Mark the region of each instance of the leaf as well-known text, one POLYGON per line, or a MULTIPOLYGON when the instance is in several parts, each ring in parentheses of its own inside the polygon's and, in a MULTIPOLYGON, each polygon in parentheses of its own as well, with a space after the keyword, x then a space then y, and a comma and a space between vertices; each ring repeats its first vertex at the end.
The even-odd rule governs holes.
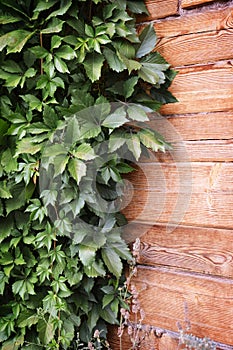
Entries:
POLYGON ((142 122, 149 121, 149 119, 144 109, 139 105, 134 104, 130 104, 127 110, 128 115, 131 120, 141 121, 142 122))
POLYGON ((26 43, 31 37, 36 32, 31 32, 21 29, 17 29, 19 30, 12 31, 0 37, 0 51, 2 51, 6 46, 8 47, 7 51, 8 55, 10 53, 20 52, 26 43))
POLYGON ((129 149, 131 153, 132 153, 136 160, 137 161, 139 160, 141 153, 141 146, 139 136, 135 134, 132 134, 130 138, 126 141, 129 149))
POLYGON ((76 53, 75 52, 71 47, 67 45, 64 45, 60 47, 56 52, 56 56, 57 56, 63 59, 70 60, 74 59, 76 57, 76 53))
POLYGON ((68 67, 67 66, 65 62, 60 58, 56 56, 54 58, 54 64, 57 70, 61 73, 69 73, 68 67))
POLYGON ((127 68, 123 61, 117 56, 115 51, 112 50, 107 47, 105 47, 103 51, 103 53, 108 63, 110 68, 114 71, 119 72, 117 73, 121 72, 127 68))
POLYGON ((82 160, 91 160, 95 158, 96 156, 93 149, 90 145, 91 144, 83 143, 73 152, 72 153, 74 156, 75 157, 82 160))
POLYGON ((138 72, 139 77, 145 81, 150 83, 154 85, 161 84, 163 84, 165 81, 165 75, 162 71, 158 69, 156 64, 146 63, 142 63, 142 67, 141 68, 138 72))
POLYGON ((43 146, 43 144, 39 144, 33 143, 32 139, 29 137, 27 138, 25 138, 18 142, 17 146, 17 150, 15 156, 26 153, 27 154, 35 154, 41 150, 43 146))
POLYGON ((154 48, 156 44, 156 40, 157 40, 155 31, 153 25, 153 23, 149 24, 151 25, 146 26, 140 34, 139 38, 140 38, 141 43, 137 51, 136 56, 138 58, 140 58, 151 52, 154 48))
POLYGON ((84 162, 80 160, 75 158, 76 159, 71 159, 68 164, 68 169, 70 173, 71 176, 76 180, 77 184, 79 184, 82 178, 82 177, 86 175, 86 166, 84 162))
POLYGON ((92 53, 87 55, 83 63, 86 73, 88 77, 91 81, 92 83, 96 81, 100 78, 101 74, 101 70, 104 62, 104 57, 100 54, 96 53, 92 53))
POLYGON ((127 0, 127 4, 130 11, 136 14, 140 14, 145 13, 147 15, 149 15, 149 13, 146 6, 144 2, 136 0, 132 1, 127 0))
POLYGON ((55 333, 55 330, 52 322, 48 322, 44 319, 40 319, 37 324, 37 330, 39 334, 39 338, 42 344, 46 345, 50 343, 54 337, 55 333))
POLYGON ((13 158, 12 152, 11 152, 10 148, 7 148, 2 154, 1 160, 1 164, 3 168, 3 169, 6 173, 10 173, 17 170, 18 168, 18 163, 16 158, 13 158))
POLYGON ((7 199, 12 198, 12 196, 10 190, 6 187, 6 183, 5 181, 1 181, 0 184, 0 198, 7 199))
POLYGON ((132 77, 124 82, 123 89, 123 96, 127 99, 133 94, 134 90, 135 87, 137 83, 139 78, 136 76, 137 77, 132 77))
POLYGON ((127 57, 122 54, 118 53, 118 55, 122 60, 126 66, 128 70, 128 71, 130 75, 133 70, 138 71, 141 67, 141 63, 137 61, 132 59, 128 59, 127 57))
POLYGON ((42 102, 35 96, 31 94, 26 94, 21 96, 24 101, 29 105, 30 109, 34 110, 35 109, 39 111, 40 113, 42 110, 42 102))
POLYGON ((54 17, 48 24, 46 28, 42 29, 41 32, 43 34, 49 34, 56 33, 61 31, 63 27, 64 21, 63 21, 60 19, 54 17))
POLYGON ((58 1, 56 0, 52 0, 48 1, 40 0, 37 5, 33 11, 34 12, 40 12, 48 9, 55 5, 58 1))
POLYGON ((152 131, 148 129, 143 129, 145 130, 141 130, 138 135, 139 135, 140 140, 146 147, 151 149, 156 152, 160 149, 161 149, 161 142, 157 139, 157 135, 152 131))
POLYGON ((126 117, 126 112, 124 108, 125 107, 121 107, 117 109, 104 120, 102 124, 103 126, 108 128, 110 129, 114 129, 119 127, 123 125, 128 122, 128 119, 126 117))
POLYGON ((60 6, 60 8, 58 10, 51 12, 49 16, 48 16, 46 20, 51 19, 49 18, 53 18, 55 17, 64 15, 68 10, 72 4, 72 0, 64 0, 59 2, 60 6))
POLYGON ((94 260, 96 252, 96 248, 83 245, 80 244, 79 247, 79 257, 81 261, 84 266, 87 266, 92 264, 94 260))
POLYGON ((4 24, 13 23, 21 21, 21 18, 14 16, 10 14, 1 14, 0 17, 0 24, 4 24))
POLYGON ((103 260, 107 267, 110 272, 114 274, 117 278, 120 278, 122 272, 123 266, 121 260, 119 256, 115 251, 114 249, 107 247, 101 249, 101 253, 103 260))

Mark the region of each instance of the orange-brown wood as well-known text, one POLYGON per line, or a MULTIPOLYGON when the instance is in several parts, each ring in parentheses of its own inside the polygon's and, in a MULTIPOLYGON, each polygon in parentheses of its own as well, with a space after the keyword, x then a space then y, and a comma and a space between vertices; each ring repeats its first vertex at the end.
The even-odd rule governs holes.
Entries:
MULTIPOLYGON (((156 33, 159 38, 163 37, 167 38, 196 33, 200 33, 213 31, 215 32, 224 29, 233 29, 233 6, 228 4, 226 8, 214 9, 208 11, 193 13, 188 13, 178 17, 172 17, 168 19, 160 20, 155 21, 154 25, 156 33)), ((173 57, 169 57, 169 63, 171 58, 173 57)), ((182 38, 185 40, 185 37, 182 38)))
POLYGON ((179 73, 174 80, 170 88, 171 92, 175 95, 179 102, 165 105, 161 109, 162 114, 181 114, 203 112, 207 112, 228 111, 233 109, 233 75, 232 73, 233 69, 231 63, 226 64, 212 65, 191 68, 183 68, 179 69, 179 73))
POLYGON ((231 30, 223 30, 219 31, 213 31, 200 33, 190 34, 183 36, 172 37, 160 39, 157 44, 156 48, 169 63, 176 67, 188 65, 209 63, 218 61, 223 60, 232 59, 233 55, 233 48, 231 44, 233 39, 233 34, 231 30))
POLYGON ((182 8, 186 8, 191 7, 198 5, 208 3, 216 1, 214 0, 182 0, 181 3, 182 8))
POLYGON ((181 223, 185 225, 203 226, 221 228, 231 228, 233 219, 232 209, 233 201, 233 167, 232 163, 182 163, 177 162, 176 164, 154 162, 140 164, 141 171, 136 171, 127 179, 132 181, 134 188, 125 193, 127 206, 123 210, 129 221, 137 221, 153 225, 159 223, 181 223))
POLYGON ((233 280, 192 273, 178 271, 174 269, 160 268, 153 268, 140 266, 138 269, 138 274, 135 282, 140 295, 141 306, 144 310, 146 315, 144 322, 149 325, 177 331, 177 321, 184 326, 184 319, 188 318, 191 324, 191 332, 201 337, 207 336, 215 341, 227 344, 233 346, 233 326, 232 322, 233 314, 233 280), (187 310, 185 315, 185 309, 187 310))
POLYGON ((147 21, 160 18, 164 18, 164 17, 178 14, 178 0, 165 0, 167 1, 161 0, 147 0, 145 1, 149 14, 149 16, 138 16, 138 21, 147 21))
POLYGON ((233 230, 227 230, 210 228, 181 226, 173 226, 167 227, 164 225, 157 225, 152 227, 144 225, 135 224, 131 231, 135 233, 135 239, 142 232, 147 232, 140 238, 141 242, 141 248, 138 263, 140 264, 154 266, 168 266, 201 273, 233 278, 233 230))

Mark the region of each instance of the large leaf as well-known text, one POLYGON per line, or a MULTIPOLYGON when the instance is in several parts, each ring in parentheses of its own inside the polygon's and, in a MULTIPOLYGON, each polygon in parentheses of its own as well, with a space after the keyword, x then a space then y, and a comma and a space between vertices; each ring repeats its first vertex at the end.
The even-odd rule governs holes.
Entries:
POLYGON ((80 245, 79 248, 79 257, 81 261, 84 266, 91 266, 94 261, 95 256, 96 252, 96 248, 84 245, 80 245))
POLYGON ((150 25, 146 26, 140 34, 140 37, 141 43, 137 51, 136 56, 138 58, 140 58, 151 52, 155 47, 156 43, 156 34, 152 22, 150 25))
POLYGON ((46 34, 56 33, 61 31, 63 27, 64 21, 63 21, 60 19, 53 17, 55 18, 51 18, 53 19, 48 23, 47 27, 42 30, 41 29, 41 33, 46 34))
POLYGON ((101 54, 93 53, 87 55, 84 62, 83 63, 86 73, 89 79, 93 82, 97 81, 100 78, 101 74, 101 70, 104 62, 104 58, 101 54))
POLYGON ((7 52, 7 53, 11 53, 20 52, 26 43, 31 37, 34 33, 35 32, 31 32, 21 29, 17 29, 19 30, 12 31, 0 37, 0 51, 2 51, 6 46, 8 47, 7 52))
POLYGON ((37 328, 39 335, 40 340, 42 344, 46 345, 54 338, 55 330, 52 322, 50 321, 47 322, 46 320, 42 318, 38 321, 37 328))
POLYGON ((103 50, 103 52, 105 57, 108 63, 110 68, 115 71, 118 72, 120 72, 127 68, 123 61, 117 56, 115 51, 112 50, 107 47, 103 50))

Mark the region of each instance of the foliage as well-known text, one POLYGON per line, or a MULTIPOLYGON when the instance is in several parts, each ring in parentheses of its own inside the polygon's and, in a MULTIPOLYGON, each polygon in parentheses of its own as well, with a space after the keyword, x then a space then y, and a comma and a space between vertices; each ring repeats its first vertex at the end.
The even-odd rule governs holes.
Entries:
POLYGON ((147 11, 143 1, 109 0, 78 1, 66 0, 0 0, 0 21, 2 25, 0 33, 0 75, 1 85, 0 110, 0 223, 0 341, 2 350, 77 349, 78 339, 87 344, 96 329, 101 329, 101 335, 106 336, 106 323, 118 324, 118 308, 123 306, 118 290, 122 278, 123 262, 132 259, 128 247, 121 237, 121 227, 125 222, 118 212, 107 210, 119 195, 118 184, 122 182, 122 176, 133 169, 115 153, 119 149, 130 153, 134 159, 139 160, 143 145, 157 151, 166 149, 166 142, 151 129, 135 130, 130 127, 130 121, 141 124, 148 119, 145 112, 158 110, 163 103, 174 102, 174 98, 167 90, 175 74, 164 59, 156 52, 151 52, 155 45, 156 36, 151 26, 145 28, 140 35, 136 33, 134 15, 147 11), (103 166, 97 173, 96 184, 99 194, 96 198, 89 189, 94 184, 90 174, 91 164, 98 164, 98 160, 103 166), (56 138, 64 129, 69 140, 66 149, 56 138), (101 158, 101 148, 107 140, 109 159, 101 158), (41 192, 38 179, 47 171, 49 183, 41 182, 41 192), (59 178, 62 192, 52 187, 54 178, 59 178), (92 106, 100 109, 97 115, 85 112, 92 106), (105 200, 105 211, 98 210, 98 201, 105 200), (60 212, 53 214, 59 200, 60 212), (117 108, 109 103, 119 102, 117 108), (73 218, 80 218, 73 226, 73 218))

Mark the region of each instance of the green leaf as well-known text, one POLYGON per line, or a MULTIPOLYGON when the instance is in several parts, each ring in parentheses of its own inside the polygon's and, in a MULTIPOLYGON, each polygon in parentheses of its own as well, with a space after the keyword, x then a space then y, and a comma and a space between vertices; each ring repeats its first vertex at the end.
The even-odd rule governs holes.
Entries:
POLYGON ((16 158, 13 158, 12 152, 11 152, 10 148, 7 148, 2 154, 1 160, 1 164, 3 168, 3 170, 7 173, 11 173, 9 172, 16 171, 18 168, 18 163, 16 158))
POLYGON ((149 119, 144 109, 139 105, 134 104, 130 104, 127 110, 128 115, 131 120, 141 121, 142 122, 149 121, 149 119))
POLYGON ((43 145, 44 144, 37 144, 33 142, 32 138, 28 137, 29 138, 25 138, 18 142, 17 146, 17 150, 15 156, 26 153, 27 154, 34 154, 38 152, 42 149, 43 145))
POLYGON ((70 159, 69 163, 68 164, 68 169, 70 173, 71 176, 76 180, 77 184, 79 184, 82 178, 82 177, 86 175, 86 166, 84 162, 76 158, 74 159, 70 159))
POLYGON ((56 52, 56 56, 57 56, 63 59, 70 60, 74 59, 76 57, 76 53, 75 52, 71 47, 67 45, 64 45, 60 47, 56 52))
POLYGON ((114 129, 119 127, 123 125, 128 122, 128 119, 126 117, 126 112, 124 108, 125 107, 121 107, 117 109, 111 114, 103 121, 102 125, 110 129, 114 129))
POLYGON ((64 23, 65 22, 60 19, 54 17, 48 24, 47 27, 42 30, 41 31, 42 34, 49 34, 56 33, 62 31, 63 25, 64 23))
POLYGON ((4 24, 13 23, 21 21, 21 18, 14 16, 13 16, 9 14, 1 14, 0 17, 0 24, 4 24))
POLYGON ((47 322, 45 319, 40 319, 37 324, 37 329, 39 334, 39 338, 42 344, 45 345, 49 344, 53 339, 55 334, 55 330, 52 322, 50 321, 47 322))
POLYGON ((12 73, 22 73, 22 69, 20 68, 19 64, 12 60, 6 60, 1 66, 2 69, 7 72, 12 73))
POLYGON ((162 148, 161 142, 158 140, 157 136, 153 131, 148 129, 143 129, 145 130, 141 130, 138 135, 139 135, 140 140, 144 146, 151 149, 156 152, 160 149, 162 148))
POLYGON ((139 136, 135 134, 132 134, 130 138, 126 141, 129 149, 131 153, 132 153, 136 160, 137 161, 139 160, 141 153, 141 146, 139 136))
POLYGON ((84 62, 83 63, 86 73, 88 77, 92 82, 92 83, 96 81, 100 78, 101 74, 101 70, 104 62, 104 58, 101 54, 93 53, 87 55, 84 62))
POLYGON ((80 243, 79 248, 79 257, 81 261, 84 266, 88 266, 91 265, 94 261, 94 260, 96 253, 96 248, 88 246, 82 245, 80 243))
POLYGON ((12 196, 10 190, 8 189, 5 181, 1 181, 0 184, 0 198, 8 199, 13 197, 12 196))
POLYGON ((147 15, 149 15, 149 13, 145 4, 145 3, 139 0, 138 2, 138 0, 130 1, 128 0, 127 3, 128 6, 130 11, 136 14, 140 14, 145 13, 147 15))
POLYGON ((149 24, 151 25, 146 26, 140 34, 139 38, 140 38, 141 43, 137 51, 136 56, 138 58, 140 58, 151 52, 155 47, 157 38, 156 39, 156 34, 153 25, 153 23, 149 24))
POLYGON ((59 57, 55 56, 54 59, 54 64, 57 70, 61 73, 69 73, 69 70, 65 62, 59 57))
POLYGON ((0 272, 0 295, 3 295, 5 288, 6 283, 8 283, 8 278, 1 270, 0 272))
POLYGON ((136 76, 137 77, 132 77, 124 82, 123 89, 123 96, 127 99, 134 93, 134 89, 137 83, 139 78, 136 76))
POLYGON ((138 72, 138 74, 141 79, 154 85, 161 84, 163 84, 165 81, 165 75, 162 71, 157 68, 158 65, 156 64, 146 63, 142 63, 142 67, 141 68, 138 72))
POLYGON ((122 54, 118 53, 119 58, 122 59, 123 62, 126 66, 128 70, 128 71, 130 75, 133 70, 138 71, 141 67, 141 63, 137 61, 132 59, 128 59, 127 57, 122 54))
POLYGON ((40 12, 48 9, 55 5, 58 1, 56 0, 50 0, 48 1, 40 0, 37 5, 33 11, 34 12, 40 12))
POLYGON ((42 110, 42 103, 38 98, 31 94, 26 94, 21 96, 24 101, 29 105, 30 109, 34 110, 35 109, 39 111, 40 113, 42 110))
POLYGON ((1 51, 7 46, 7 51, 8 55, 10 53, 20 52, 23 48, 27 41, 33 36, 35 32, 30 32, 22 29, 18 29, 18 30, 13 31, 6 34, 0 37, 0 51, 1 51))
POLYGON ((60 8, 58 10, 51 12, 49 16, 45 19, 47 20, 51 18, 54 18, 55 17, 64 15, 68 10, 70 7, 72 3, 72 0, 64 0, 59 2, 60 6, 60 8))
POLYGON ((114 300, 115 296, 114 294, 108 294, 104 295, 104 296, 102 300, 102 307, 104 308, 108 305, 114 300))
POLYGON ((105 47, 103 51, 103 53, 108 63, 110 68, 114 71, 119 72, 117 73, 121 72, 127 68, 126 66, 121 59, 117 56, 115 51, 112 50, 107 47, 105 47))
POLYGON ((101 253, 103 260, 107 267, 110 272, 114 274, 117 278, 120 278, 122 272, 123 266, 121 260, 119 256, 115 251, 114 249, 107 247, 101 249, 101 253))
POLYGON ((84 143, 79 146, 78 147, 73 153, 72 151, 73 156, 79 159, 84 160, 91 160, 95 158, 96 156, 93 149, 90 145, 91 144, 84 143))
POLYGON ((57 35, 53 35, 51 39, 51 50, 52 50, 59 47, 60 46, 62 42, 62 38, 61 37, 57 35))

